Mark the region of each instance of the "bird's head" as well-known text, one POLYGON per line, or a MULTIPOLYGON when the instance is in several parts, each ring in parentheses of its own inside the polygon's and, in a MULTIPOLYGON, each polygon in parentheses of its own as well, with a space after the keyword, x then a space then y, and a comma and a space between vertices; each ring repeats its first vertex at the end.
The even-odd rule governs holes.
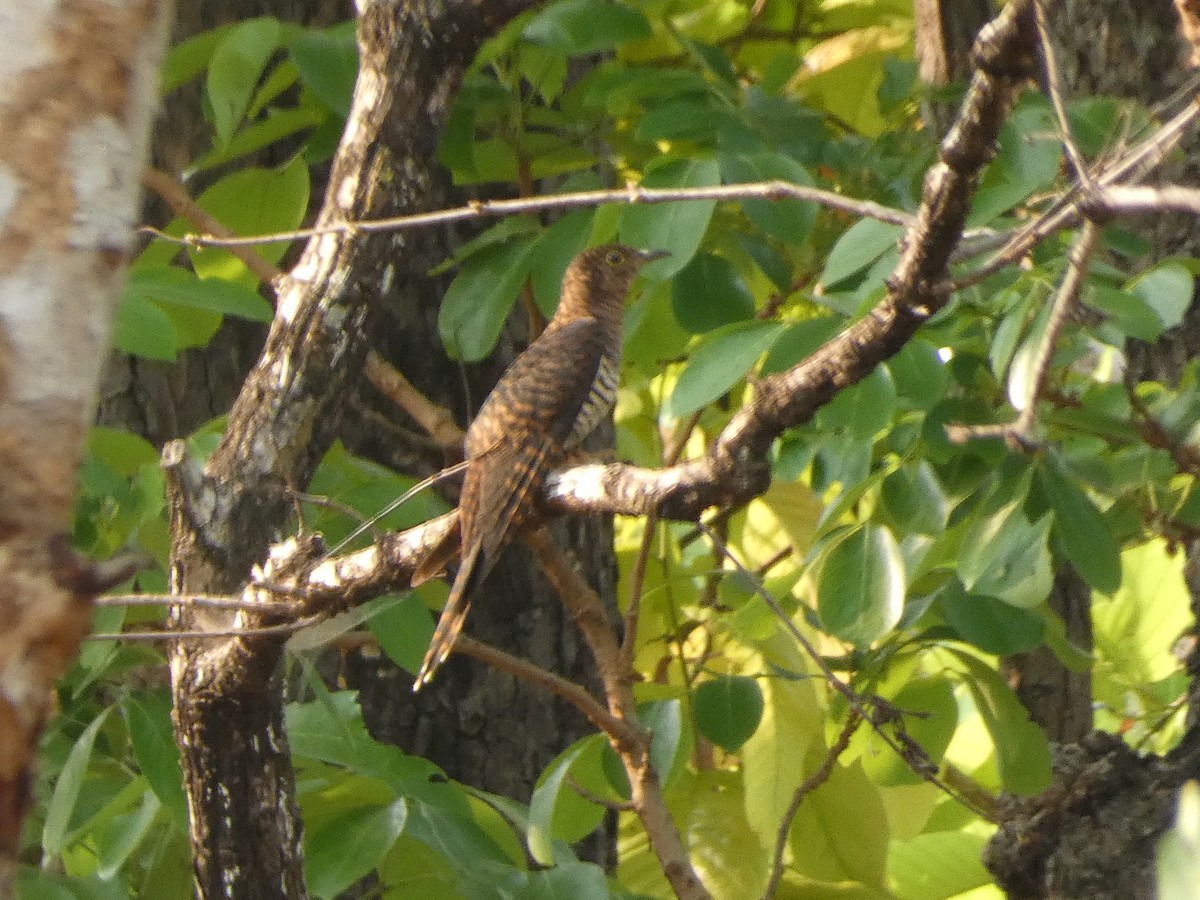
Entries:
POLYGON ((669 255, 667 251, 644 251, 622 244, 612 243, 591 248, 582 252, 572 261, 564 277, 564 297, 581 289, 588 295, 587 300, 623 304, 633 279, 642 268, 649 263, 669 255))

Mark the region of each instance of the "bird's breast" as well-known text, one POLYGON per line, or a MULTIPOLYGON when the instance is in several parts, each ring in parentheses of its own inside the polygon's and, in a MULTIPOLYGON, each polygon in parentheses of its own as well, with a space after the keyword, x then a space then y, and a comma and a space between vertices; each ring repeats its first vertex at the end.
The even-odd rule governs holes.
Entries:
POLYGON ((617 360, 606 355, 602 356, 589 392, 581 407, 569 434, 567 442, 568 449, 576 447, 591 433, 612 408, 616 398, 619 379, 619 365, 617 360))

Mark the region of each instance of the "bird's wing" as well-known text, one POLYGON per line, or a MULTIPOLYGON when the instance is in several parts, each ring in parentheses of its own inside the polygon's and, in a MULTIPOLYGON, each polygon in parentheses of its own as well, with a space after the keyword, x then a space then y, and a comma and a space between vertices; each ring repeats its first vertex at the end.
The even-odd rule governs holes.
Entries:
POLYGON ((480 574, 489 571, 500 548, 511 538, 514 529, 524 523, 548 471, 562 462, 571 432, 589 400, 605 349, 600 322, 586 317, 546 331, 512 364, 488 397, 467 434, 467 452, 470 462, 460 502, 464 549, 478 540, 482 548, 476 569, 480 574))

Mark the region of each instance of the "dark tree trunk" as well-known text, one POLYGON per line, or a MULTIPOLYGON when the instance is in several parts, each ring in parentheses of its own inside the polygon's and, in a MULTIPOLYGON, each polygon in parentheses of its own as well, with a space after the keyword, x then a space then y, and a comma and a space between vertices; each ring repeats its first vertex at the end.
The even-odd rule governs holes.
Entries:
MULTIPOLYGON (((541 771, 560 750, 590 730, 574 708, 467 660, 454 660, 417 704, 408 689, 412 678, 374 652, 354 652, 342 662, 348 682, 359 690, 367 724, 375 736, 431 758, 456 779, 516 799, 527 800, 541 771)), ((159 446, 228 411, 261 349, 266 330, 239 320, 228 320, 207 347, 185 352, 173 366, 130 357, 114 357, 106 371, 99 421, 135 431, 159 446)), ((380 348, 420 389, 450 409, 463 424, 525 339, 509 334, 493 360, 464 372, 441 352, 435 319, 446 279, 432 284, 424 273, 448 256, 462 240, 453 228, 408 233, 405 251, 393 259, 398 271, 388 296, 381 298, 380 348)), ((495 597, 475 610, 469 631, 577 681, 591 684, 593 667, 574 626, 564 620, 559 602, 522 546, 511 550, 488 585, 495 597)), ((362 414, 365 409, 402 422, 402 415, 367 386, 358 388, 340 435, 352 449, 409 473, 427 474, 444 463, 419 436, 406 429, 381 434, 376 417, 362 414)), ((349 0, 206 0, 179 10, 172 40, 179 41, 209 27, 262 14, 320 27, 353 15, 349 0)), ((206 146, 210 127, 203 119, 201 88, 190 84, 169 96, 157 123, 154 164, 172 174, 183 171, 206 146)), ((576 552, 591 582, 615 606, 615 564, 609 523, 595 520, 557 527, 559 538, 576 552)), ((579 849, 584 857, 606 865, 615 859, 615 820, 611 819, 579 849)), ((423 209, 462 202, 444 172, 429 170, 423 209)), ((430 161, 439 136, 437 122, 429 119, 421 139, 430 161)), ((274 162, 268 148, 256 161, 265 166, 274 162)), ((454 85, 450 71, 440 104, 454 85)), ((269 728, 265 720, 249 732, 269 728)))
MULTIPOLYGON (((411 241, 404 235, 333 236, 311 241, 296 268, 304 277, 283 280, 279 308, 261 357, 234 403, 225 435, 203 471, 193 466, 176 444, 165 451, 173 525, 172 588, 182 593, 234 593, 283 530, 290 507, 287 491, 304 486, 342 424, 348 390, 357 382, 365 354, 378 330, 381 285, 401 281, 416 291, 425 270, 411 241)), ((300 851, 301 832, 286 738, 282 728, 283 695, 277 683, 283 643, 263 638, 182 642, 171 658, 175 719, 192 816, 192 840, 198 893, 205 897, 294 898, 305 896, 300 851)), ((334 161, 329 190, 319 221, 376 218, 437 206, 436 140, 460 71, 491 32, 525 7, 519 2, 396 5, 364 2, 360 24, 361 72, 351 128, 334 161)), ((180 617, 183 628, 209 630, 229 627, 224 618, 189 612, 180 617)))

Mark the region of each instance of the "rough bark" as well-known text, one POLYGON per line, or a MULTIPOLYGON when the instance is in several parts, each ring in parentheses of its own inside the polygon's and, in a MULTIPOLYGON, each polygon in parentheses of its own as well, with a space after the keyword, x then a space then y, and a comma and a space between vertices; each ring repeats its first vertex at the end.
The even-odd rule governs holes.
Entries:
MULTIPOLYGON (((1063 665, 1049 648, 1043 646, 1005 661, 1005 672, 1015 684, 1016 693, 1030 713, 1031 719, 1043 728, 1049 740, 1057 743, 1078 742, 1091 732, 1093 715, 1090 671, 1072 671, 1063 665)), ((1081 649, 1090 650, 1092 646, 1091 607, 1091 589, 1070 567, 1064 565, 1057 571, 1049 599, 1050 609, 1063 620, 1068 640, 1081 649)))
MULTIPOLYGON (((971 75, 971 47, 981 27, 993 17, 995 11, 990 0, 914 0, 914 49, 922 82, 930 87, 942 87, 955 83, 965 83, 971 75)), ((957 113, 957 103, 931 100, 922 107, 926 120, 940 135, 952 123, 957 113)))
MULTIPOLYGON (((263 353, 234 404, 223 440, 203 470, 186 460, 178 444, 165 450, 173 525, 172 588, 190 592, 228 592, 237 589, 282 530, 290 507, 287 490, 303 487, 340 427, 346 394, 357 378, 378 316, 378 298, 395 279, 395 260, 405 258, 409 240, 396 234, 355 237, 328 235, 310 241, 293 271, 280 281, 277 311, 263 353)), ((171 659, 176 728, 189 800, 197 891, 203 897, 304 897, 300 850, 300 827, 282 717, 283 702, 278 677, 282 646, 276 639, 260 638, 181 642, 171 659)), ((458 73, 487 35, 525 7, 520 3, 364 4, 359 28, 361 67, 353 104, 319 221, 383 217, 426 208, 435 148, 430 143, 458 73)), ((188 630, 228 628, 228 618, 189 612, 177 623, 188 630)))
POLYGON ((0 639, 0 896, 7 896, 23 817, 29 806, 35 744, 51 707, 53 682, 74 656, 90 624, 90 598, 100 587, 101 574, 74 559, 68 536, 77 468, 95 407, 96 391, 130 243, 155 96, 155 73, 165 45, 166 8, 154 0, 124 3, 51 1, 0 22, 0 301, 0 622, 5 623, 0 639))

